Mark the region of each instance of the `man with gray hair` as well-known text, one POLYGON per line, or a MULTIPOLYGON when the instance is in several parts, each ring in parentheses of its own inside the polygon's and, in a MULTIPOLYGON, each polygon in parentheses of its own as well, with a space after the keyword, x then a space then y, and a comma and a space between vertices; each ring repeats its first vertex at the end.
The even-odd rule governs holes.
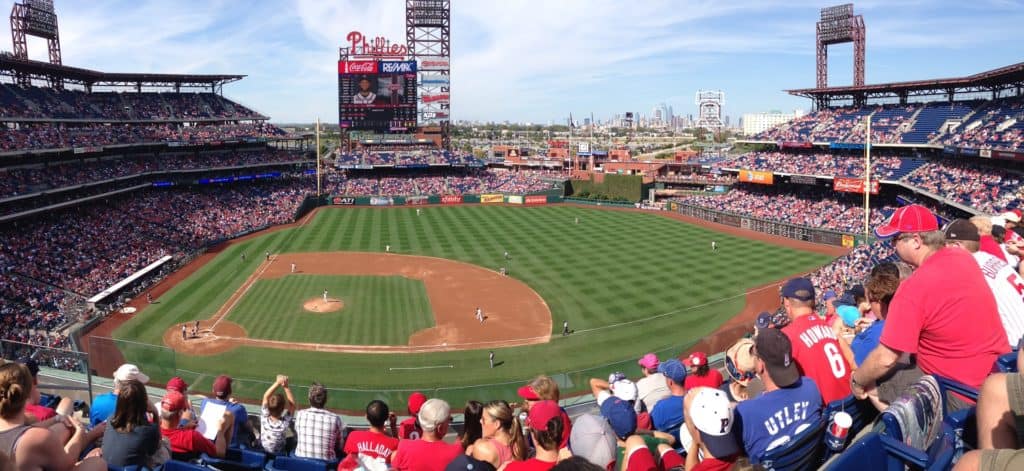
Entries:
POLYGON ((402 440, 392 458, 392 467, 399 471, 415 470, 420 471, 443 471, 447 464, 463 453, 460 445, 447 443, 443 440, 449 429, 451 414, 450 405, 443 400, 434 398, 426 401, 422 406, 418 414, 418 421, 424 432, 419 440, 402 440))
POLYGON ((96 396, 93 401, 90 410, 90 426, 94 427, 103 422, 107 421, 114 413, 118 394, 122 384, 130 380, 136 380, 144 384, 148 383, 149 377, 140 371, 138 366, 131 364, 123 364, 113 373, 113 387, 112 392, 96 396))
MULTIPOLYGON (((862 400, 875 388, 877 381, 891 372, 904 353, 916 354, 918 367, 925 374, 936 374, 979 389, 999 355, 1010 351, 994 297, 978 265, 969 252, 955 247, 945 247, 944 233, 939 230, 937 219, 925 206, 909 205, 897 209, 889 220, 875 231, 879 237, 895 237, 893 244, 898 257, 916 268, 915 272, 901 284, 892 299, 879 344, 850 376, 852 392, 862 400)), ((956 397, 950 397, 954 411, 966 405, 956 397)))
POLYGON ((297 440, 297 446, 294 456, 329 461, 336 461, 338 455, 343 449, 345 424, 339 416, 325 409, 327 398, 327 389, 318 382, 314 382, 308 389, 308 399, 311 407, 297 412, 294 421, 297 440))

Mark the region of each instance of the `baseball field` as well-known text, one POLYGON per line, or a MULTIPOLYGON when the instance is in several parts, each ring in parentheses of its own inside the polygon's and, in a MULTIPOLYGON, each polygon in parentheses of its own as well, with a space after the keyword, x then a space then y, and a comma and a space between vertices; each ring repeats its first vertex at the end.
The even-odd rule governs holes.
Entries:
POLYGON ((542 207, 469 206, 414 208, 322 208, 296 225, 232 243, 190 266, 183 280, 170 279, 155 290, 157 298, 113 331, 114 342, 90 338, 94 358, 104 341, 117 347, 100 354, 135 362, 159 382, 181 374, 195 391, 208 392, 216 374, 229 373, 236 379, 235 395, 257 399, 276 373, 288 374, 296 386, 318 381, 331 388, 330 406, 358 411, 373 397, 401 405, 410 391, 417 389, 460 405, 468 399, 514 398, 514 389, 536 374, 554 374, 566 394, 587 390, 586 379, 618 370, 636 374, 635 358, 651 350, 663 357, 679 354, 744 310, 749 290, 826 263, 831 256, 721 232, 656 214, 558 205, 542 207), (571 334, 563 336, 563 321, 568 321, 571 334), (477 307, 483 312, 483 322, 475 318, 477 307), (191 330, 196 320, 201 323, 195 336, 191 330), (494 351, 494 367, 487 359, 494 351))

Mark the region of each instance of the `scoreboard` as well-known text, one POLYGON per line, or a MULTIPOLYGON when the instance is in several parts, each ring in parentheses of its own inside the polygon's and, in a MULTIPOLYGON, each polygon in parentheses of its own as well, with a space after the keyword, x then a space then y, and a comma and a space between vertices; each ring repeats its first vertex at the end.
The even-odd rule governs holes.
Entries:
POLYGON ((342 129, 362 131, 372 131, 383 134, 395 132, 405 132, 417 126, 417 70, 415 61, 347 60, 338 62, 339 124, 342 129))

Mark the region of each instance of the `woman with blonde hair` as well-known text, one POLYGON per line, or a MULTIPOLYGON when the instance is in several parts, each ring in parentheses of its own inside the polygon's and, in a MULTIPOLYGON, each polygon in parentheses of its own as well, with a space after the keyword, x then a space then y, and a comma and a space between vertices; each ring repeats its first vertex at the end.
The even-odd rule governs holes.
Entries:
POLYGON ((80 422, 64 418, 65 425, 73 430, 71 438, 63 447, 56 434, 45 428, 26 426, 25 406, 31 396, 33 385, 31 373, 25 365, 13 363, 0 366, 0 451, 13 459, 15 466, 18 470, 28 470, 67 471, 71 470, 92 471, 104 471, 108 468, 103 458, 89 458, 80 462, 76 461, 89 439, 80 422))
MULTIPOLYGON (((481 421, 483 437, 476 442, 486 441, 493 445, 497 450, 500 461, 499 465, 513 461, 521 461, 525 459, 527 454, 526 445, 519 418, 508 403, 502 400, 495 400, 484 405, 481 421)), ((467 449, 466 454, 471 455, 473 450, 473 446, 467 449)))

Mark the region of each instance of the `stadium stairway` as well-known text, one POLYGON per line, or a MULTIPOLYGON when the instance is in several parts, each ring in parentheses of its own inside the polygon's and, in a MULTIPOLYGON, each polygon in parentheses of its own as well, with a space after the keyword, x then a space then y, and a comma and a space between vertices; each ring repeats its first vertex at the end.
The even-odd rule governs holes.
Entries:
POLYGON ((919 168, 927 162, 927 160, 922 158, 900 158, 900 166, 894 170, 892 176, 888 177, 887 180, 897 181, 908 175, 919 168))
POLYGON ((902 135, 902 143, 928 144, 932 133, 936 133, 944 123, 951 119, 963 119, 972 111, 970 107, 960 104, 949 105, 945 104, 930 104, 920 110, 914 123, 910 130, 902 135))

